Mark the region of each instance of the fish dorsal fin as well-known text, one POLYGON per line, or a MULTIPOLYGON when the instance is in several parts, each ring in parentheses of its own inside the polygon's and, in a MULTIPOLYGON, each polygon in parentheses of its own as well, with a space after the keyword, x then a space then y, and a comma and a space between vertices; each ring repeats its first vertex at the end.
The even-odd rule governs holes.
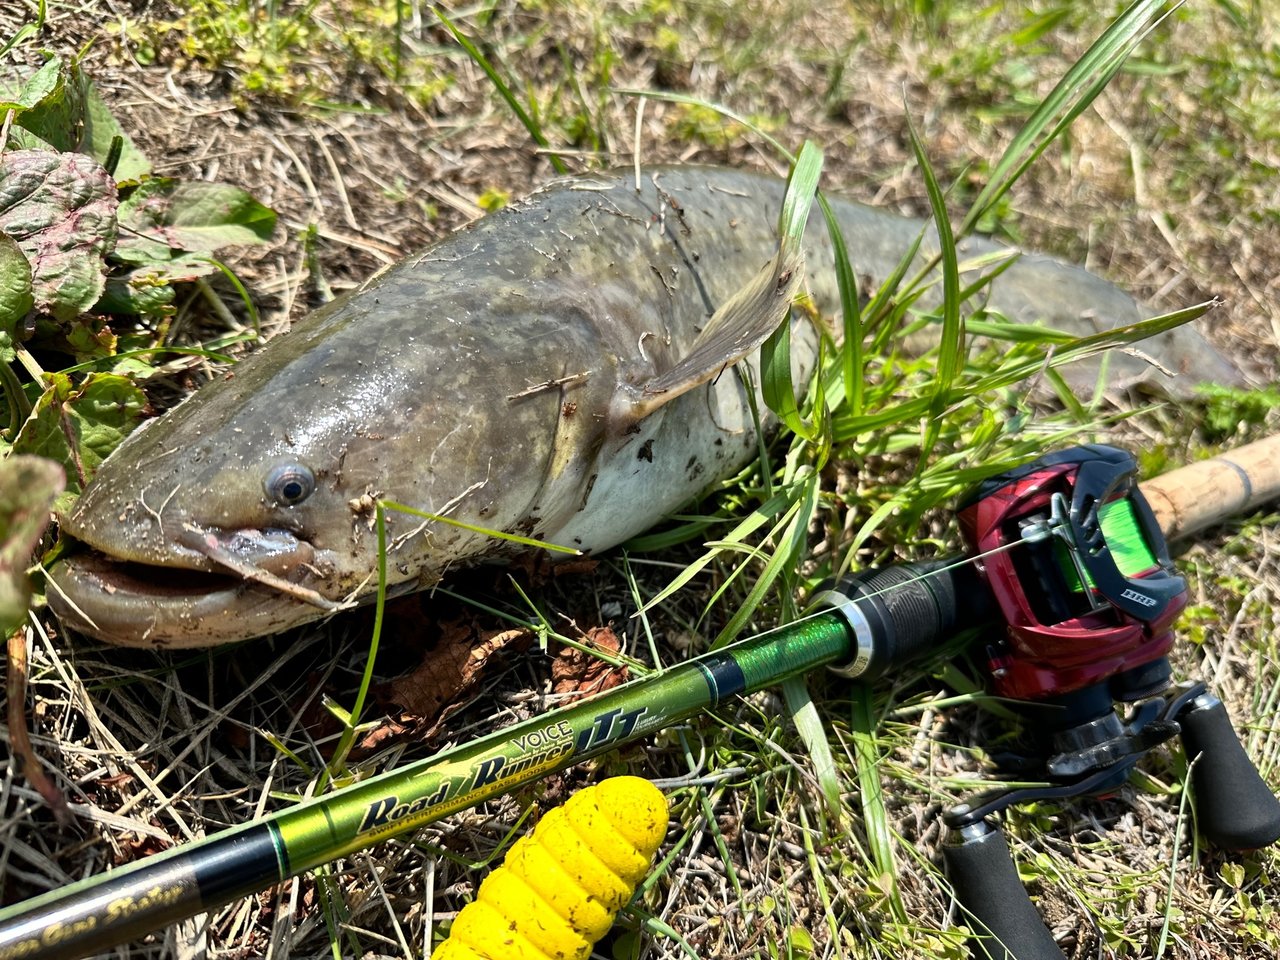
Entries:
POLYGON ((682 361, 637 389, 627 412, 636 420, 641 419, 675 398, 712 379, 760 346, 786 317, 803 278, 803 263, 799 244, 783 243, 773 258, 760 269, 753 278, 717 309, 682 361))

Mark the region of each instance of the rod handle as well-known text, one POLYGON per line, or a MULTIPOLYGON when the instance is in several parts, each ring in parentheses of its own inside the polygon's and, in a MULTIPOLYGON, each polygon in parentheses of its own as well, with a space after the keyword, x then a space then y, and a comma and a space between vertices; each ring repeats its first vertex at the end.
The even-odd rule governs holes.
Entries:
POLYGON ((1207 460, 1196 462, 1143 482, 1140 486, 1167 538, 1171 540, 1185 537, 1266 503, 1280 496, 1280 436, 1272 436, 1207 460))
POLYGON ((1187 759, 1193 762, 1192 776, 1200 829, 1216 846, 1232 850, 1245 850, 1265 847, 1280 839, 1280 803, 1259 774, 1236 735, 1225 707, 1221 701, 1209 694, 1203 694, 1177 716, 1187 759))
POLYGON ((953 832, 950 842, 943 847, 943 857, 952 886, 975 934, 969 945, 974 956, 994 960, 1066 960, 1031 901, 1021 882, 1002 833, 985 820, 953 832))

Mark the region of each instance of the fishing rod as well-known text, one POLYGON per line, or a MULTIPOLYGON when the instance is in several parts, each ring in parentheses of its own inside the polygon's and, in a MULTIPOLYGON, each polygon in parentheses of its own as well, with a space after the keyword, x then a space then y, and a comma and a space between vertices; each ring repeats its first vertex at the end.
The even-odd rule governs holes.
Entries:
MULTIPOLYGON (((1112 678, 1146 676, 1149 689, 1168 675, 1147 662, 1162 661, 1178 593, 1159 529, 1167 514, 1191 530, 1204 499, 1165 477, 1158 490, 1159 523, 1135 484, 1132 459, 1110 447, 1086 447, 1051 455, 980 486, 961 514, 965 535, 983 541, 968 558, 897 565, 849 577, 818 592, 814 612, 800 621, 732 645, 419 761, 99 876, 91 877, 0 910, 0 960, 76 958, 127 942, 424 825, 715 707, 727 699, 824 667, 869 680, 935 647, 965 628, 1012 619, 1022 634, 1007 633, 1015 640, 1052 638, 1023 615, 1052 578, 1062 624, 1092 616, 1073 636, 1093 667, 1083 688, 1077 684, 1080 664, 1047 664, 1036 646, 1009 648, 991 672, 998 692, 1002 677, 1040 678, 1040 688, 1021 691, 1055 716, 1070 701, 1070 723, 1055 722, 1058 738, 1078 745, 1074 765, 1056 755, 1041 766, 1057 797, 1106 788, 1191 714, 1201 738, 1183 737, 1210 802, 1206 819, 1230 842, 1233 822, 1251 817, 1245 839, 1261 846, 1273 823, 1280 833, 1280 808, 1244 753, 1220 704, 1203 691, 1182 691, 1158 712, 1114 729, 1102 720, 1112 701, 1097 691, 1127 694, 1112 678), (1126 626, 1130 653, 1115 660, 1116 636, 1107 636, 1108 659, 1087 643, 1102 625, 1126 626), (1125 596, 1125 591, 1161 598, 1151 605, 1125 596), (1012 529, 1018 541, 989 542, 1012 529)), ((1016 950, 987 956, 1025 960, 1061 956, 1020 886, 1004 840, 986 817, 1029 797, 1024 791, 996 789, 947 812, 955 840, 943 851, 961 902, 996 944, 1012 943, 1016 950)), ((1280 490, 1265 474, 1280 455, 1245 447, 1214 467, 1242 488, 1232 502, 1249 507, 1280 490)))
POLYGON ((848 657, 853 644, 844 616, 831 611, 639 679, 582 702, 541 715, 460 746, 209 837, 145 859, 102 876, 91 877, 0 911, 0 960, 76 958, 119 944, 246 896, 341 857, 405 833, 712 708, 736 694, 753 692, 848 657))

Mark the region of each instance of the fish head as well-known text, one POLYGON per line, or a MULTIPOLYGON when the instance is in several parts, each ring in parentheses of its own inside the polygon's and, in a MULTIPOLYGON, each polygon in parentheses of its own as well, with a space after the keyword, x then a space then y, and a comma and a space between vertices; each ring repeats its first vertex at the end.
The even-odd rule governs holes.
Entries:
POLYGON ((556 432, 599 430, 586 396, 612 395, 601 378, 590 377, 574 395, 583 402, 584 415, 566 419, 557 390, 535 390, 527 396, 482 359, 526 353, 525 343, 541 339, 558 365, 548 378, 577 372, 572 326, 543 320, 544 311, 511 306, 500 325, 462 327, 450 337, 415 335, 409 321, 430 301, 447 320, 495 310, 492 287, 445 296, 406 273, 407 267, 315 313, 167 413, 138 429, 105 461, 82 495, 59 520, 70 549, 49 572, 48 601, 60 619, 80 632, 120 645, 196 647, 277 633, 371 598, 376 593, 380 550, 374 522, 382 500, 470 526, 387 510, 387 583, 396 591, 432 585, 450 565, 496 559, 517 547, 486 535, 481 528, 537 537, 547 508, 538 495, 555 447, 581 448, 556 432))
POLYGON ((253 375, 211 385, 167 415, 144 426, 104 463, 93 481, 58 521, 73 549, 50 572, 49 602, 69 626, 119 645, 198 646, 278 631, 339 608, 358 570, 370 570, 368 558, 352 556, 353 513, 347 484, 334 474, 338 459, 330 454, 327 441, 344 428, 339 417, 330 417, 332 431, 318 430, 282 396, 271 402, 251 394, 262 386, 253 375))
POLYGON ((202 646, 279 632, 348 605, 376 571, 375 498, 383 493, 386 432, 396 424, 379 423, 383 435, 371 432, 367 404, 374 395, 384 399, 393 386, 376 372, 359 379, 323 360, 328 350, 298 351, 294 363, 281 363, 281 349, 265 365, 252 356, 233 369, 233 376, 205 386, 189 400, 138 430, 103 464, 93 481, 59 520, 70 550, 50 571, 49 603, 65 624, 111 643, 139 646, 202 646), (336 381, 326 391, 324 377, 336 381))

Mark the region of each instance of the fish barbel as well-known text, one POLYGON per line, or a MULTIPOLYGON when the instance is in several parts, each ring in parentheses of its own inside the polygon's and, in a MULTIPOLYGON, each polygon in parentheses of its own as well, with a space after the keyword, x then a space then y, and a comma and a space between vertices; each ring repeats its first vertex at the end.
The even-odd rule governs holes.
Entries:
MULTIPOLYGON (((379 498, 472 525, 597 553, 632 537, 744 465, 758 448, 745 378, 720 373, 750 356, 786 314, 801 277, 799 252, 780 249, 775 227, 785 184, 767 176, 713 168, 675 167, 564 178, 426 248, 316 311, 165 415, 142 426, 115 451, 60 523, 64 534, 79 545, 50 571, 49 604, 66 625, 106 641, 133 646, 190 647, 248 639, 316 620, 375 592, 378 550, 370 519, 379 498)), ((1024 255, 992 283, 989 306, 1012 318, 1081 334, 1137 321, 1147 315, 1133 299, 1103 279, 1046 257, 1024 255)), ((508 557, 521 546, 457 526, 388 510, 388 582, 402 590, 430 587, 451 567, 508 557)), ((856 270, 877 278, 887 276, 920 233, 923 223, 837 199, 832 202, 856 270)), ((1192 330, 1180 328, 1142 346, 1188 381, 1236 382, 1237 374, 1192 330)), ((820 217, 813 217, 802 250, 806 285, 822 314, 832 315, 839 305, 830 241, 820 217)), ((792 355, 798 383, 812 372, 819 336, 810 321, 793 319, 792 355)), ((1128 378, 1162 376, 1139 359, 1117 355, 1111 373, 1128 378)), ((1004 248, 976 238, 961 248, 969 258, 1004 248)))

